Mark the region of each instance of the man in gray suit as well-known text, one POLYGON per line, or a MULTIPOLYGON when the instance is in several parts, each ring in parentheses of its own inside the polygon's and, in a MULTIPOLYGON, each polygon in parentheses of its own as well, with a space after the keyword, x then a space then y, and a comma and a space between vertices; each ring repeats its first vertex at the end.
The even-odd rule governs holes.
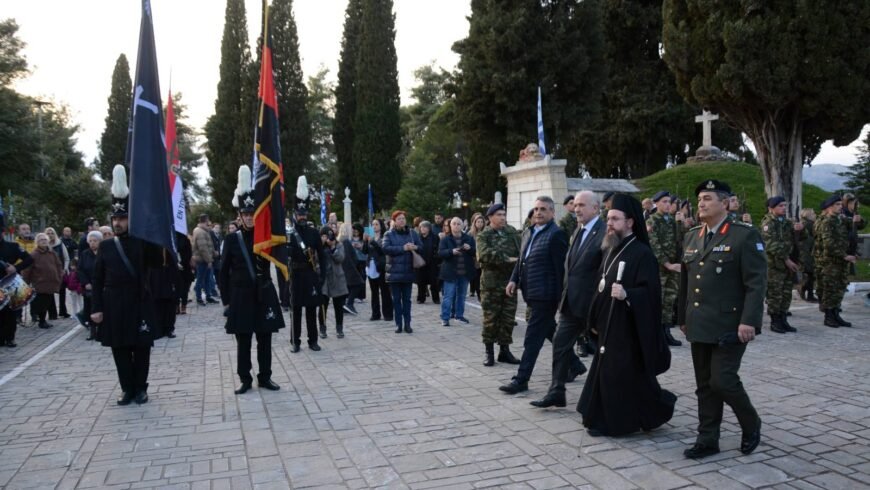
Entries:
POLYGON ((596 194, 590 191, 581 191, 575 197, 575 213, 580 225, 574 232, 565 261, 565 273, 559 309, 559 323, 553 341, 553 361, 552 380, 547 394, 541 399, 530 402, 534 406, 544 408, 553 406, 566 407, 565 383, 584 373, 586 368, 574 353, 573 347, 578 337, 586 328, 586 321, 592 297, 595 293, 596 277, 602 258, 601 242, 605 232, 605 225, 600 216, 600 201, 596 194))

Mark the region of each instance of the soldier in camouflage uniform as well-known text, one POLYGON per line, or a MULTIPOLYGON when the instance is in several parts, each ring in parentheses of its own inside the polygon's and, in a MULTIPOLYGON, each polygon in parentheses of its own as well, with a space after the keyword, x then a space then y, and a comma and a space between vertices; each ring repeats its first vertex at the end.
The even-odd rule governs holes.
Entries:
POLYGON ((764 242, 768 265, 767 276, 767 290, 766 297, 768 312, 771 319, 770 327, 772 332, 783 333, 797 331, 787 321, 787 314, 790 307, 795 274, 799 271, 800 266, 791 259, 795 243, 795 232, 800 233, 801 237, 806 237, 802 223, 794 223, 786 217, 787 203, 783 196, 774 196, 767 200, 768 212, 763 219, 761 225, 762 237, 764 242))
POLYGON ((803 277, 802 283, 800 289, 800 295, 803 300, 812 303, 819 303, 814 294, 815 274, 815 267, 813 255, 814 243, 815 239, 813 230, 816 219, 815 211, 811 208, 803 208, 800 213, 800 219, 805 231, 806 235, 800 242, 800 258, 803 277))
POLYGON ((498 343, 500 347, 498 361, 510 364, 520 364, 519 360, 508 350, 511 343, 517 305, 517 296, 506 296, 505 289, 510 280, 512 272, 520 254, 520 233, 514 228, 506 223, 506 212, 503 203, 492 204, 486 213, 490 223, 477 237, 477 259, 482 270, 481 281, 481 305, 483 312, 483 321, 482 338, 486 351, 484 366, 493 366, 495 362, 494 355, 494 344, 498 343))
POLYGON ((568 196, 563 200, 563 205, 566 209, 566 213, 560 220, 558 224, 561 229, 565 232, 568 237, 573 236, 574 231, 577 227, 577 219, 573 209, 574 207, 574 196, 568 196))
POLYGON ((678 246, 684 234, 681 226, 670 213, 671 205, 671 197, 667 191, 661 191, 654 195, 652 199, 656 206, 656 211, 647 219, 646 224, 649 235, 651 248, 659 264, 659 271, 662 293, 662 317, 660 322, 665 333, 665 339, 670 346, 681 346, 681 342, 673 338, 669 330, 673 327, 672 320, 672 313, 679 291, 679 275, 681 269, 678 246))
POLYGON ((848 264, 856 262, 856 256, 847 254, 848 240, 848 231, 846 222, 841 218, 842 203, 839 195, 833 195, 821 203, 822 215, 816 222, 814 226, 815 243, 813 252, 815 264, 817 287, 820 299, 820 308, 825 312, 824 325, 835 328, 852 325, 840 317, 840 307, 848 281, 848 264))

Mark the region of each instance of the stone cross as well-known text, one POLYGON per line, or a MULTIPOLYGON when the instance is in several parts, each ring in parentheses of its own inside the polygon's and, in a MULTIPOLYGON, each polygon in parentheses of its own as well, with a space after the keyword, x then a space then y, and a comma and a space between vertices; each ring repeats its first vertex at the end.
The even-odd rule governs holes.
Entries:
POLYGON ((711 125, 712 121, 718 120, 719 118, 718 114, 713 114, 706 110, 703 110, 702 115, 696 116, 695 119, 695 123, 701 123, 703 132, 702 147, 712 147, 711 125))

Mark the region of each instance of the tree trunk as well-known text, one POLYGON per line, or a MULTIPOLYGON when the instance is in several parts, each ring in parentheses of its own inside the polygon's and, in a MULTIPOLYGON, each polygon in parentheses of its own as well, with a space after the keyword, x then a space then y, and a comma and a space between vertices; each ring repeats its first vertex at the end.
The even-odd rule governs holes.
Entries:
POLYGON ((797 114, 792 114, 787 117, 778 117, 774 114, 770 114, 762 124, 749 128, 747 133, 752 140, 756 148, 764 179, 765 190, 767 197, 782 196, 788 201, 789 210, 788 214, 793 218, 798 217, 802 204, 802 168, 803 164, 802 147, 802 124, 798 121, 797 114))

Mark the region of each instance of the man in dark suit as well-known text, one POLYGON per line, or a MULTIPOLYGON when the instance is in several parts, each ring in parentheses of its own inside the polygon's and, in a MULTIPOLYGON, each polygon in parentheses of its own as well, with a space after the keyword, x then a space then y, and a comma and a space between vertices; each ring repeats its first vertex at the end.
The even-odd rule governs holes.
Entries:
POLYGON ((559 322, 553 341, 553 360, 552 381, 547 395, 541 399, 530 402, 534 406, 544 408, 553 406, 562 407, 566 406, 565 383, 586 372, 586 368, 573 351, 574 344, 585 328, 590 302, 595 292, 596 276, 602 257, 601 243, 604 235, 605 224, 600 218, 600 201, 596 194, 590 191, 581 191, 574 198, 574 211, 580 225, 573 234, 565 262, 565 275, 559 309, 559 322))
POLYGON ((524 350, 517 374, 511 382, 500 387, 501 391, 512 394, 528 390, 528 382, 545 339, 552 339, 556 327, 555 316, 561 295, 565 266, 564 262, 568 246, 567 236, 555 222, 555 209, 553 200, 546 196, 541 196, 536 199, 533 211, 532 225, 524 231, 520 258, 514 268, 511 279, 506 288, 506 294, 513 297, 518 287, 522 290, 524 299, 531 310, 524 341, 524 350))
POLYGON ((690 230, 685 236, 682 260, 680 291, 678 301, 678 323, 690 343, 697 388, 699 422, 696 443, 684 452, 686 457, 696 459, 719 453, 719 440, 724 404, 728 404, 735 414, 743 431, 740 449, 743 454, 750 454, 759 445, 761 421, 742 385, 738 372, 747 345, 761 330, 767 279, 767 263, 764 244, 760 233, 750 225, 728 216, 729 185, 715 180, 707 180, 697 187, 699 217, 703 224, 690 230))

